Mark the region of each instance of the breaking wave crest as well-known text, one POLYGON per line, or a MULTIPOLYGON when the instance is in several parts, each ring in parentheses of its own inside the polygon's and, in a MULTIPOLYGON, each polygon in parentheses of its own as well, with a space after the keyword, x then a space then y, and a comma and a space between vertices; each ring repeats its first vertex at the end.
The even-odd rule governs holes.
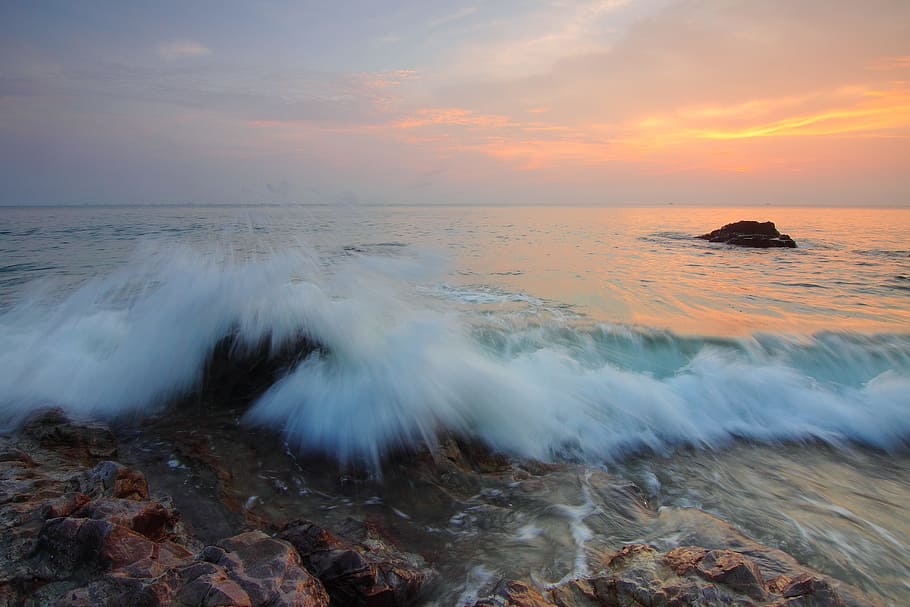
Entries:
POLYGON ((60 405, 75 415, 138 416, 162 412, 168 403, 199 388, 212 351, 225 336, 234 336, 239 350, 266 343, 273 354, 304 334, 322 346, 286 370, 248 409, 247 420, 280 430, 295 448, 377 466, 388 451, 432 441, 442 429, 483 440, 494 448, 520 457, 604 461, 641 448, 666 451, 682 444, 714 448, 737 437, 761 441, 822 440, 836 444, 853 441, 885 449, 905 449, 910 438, 910 335, 819 334, 812 336, 762 335, 736 339, 688 337, 642 328, 602 325, 544 315, 474 313, 466 302, 455 305, 430 284, 439 280, 438 259, 346 254, 329 260, 294 251, 245 260, 205 257, 189 249, 155 252, 111 275, 98 278, 61 297, 36 294, 0 315, 0 411, 11 424, 38 406, 60 405))

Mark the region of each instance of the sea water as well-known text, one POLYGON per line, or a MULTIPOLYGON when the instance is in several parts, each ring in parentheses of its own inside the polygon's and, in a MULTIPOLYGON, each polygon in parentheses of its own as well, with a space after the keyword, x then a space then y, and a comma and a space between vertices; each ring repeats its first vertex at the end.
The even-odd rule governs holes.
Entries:
MULTIPOLYGON (((755 539, 791 552, 801 561, 897 605, 910 591, 907 448, 910 437, 910 210, 793 208, 335 207, 121 207, 0 208, 0 412, 9 426, 36 407, 54 403, 78 415, 112 418, 152 416, 197 387, 212 349, 227 334, 252 347, 266 339, 276 352, 302 332, 325 347, 294 366, 252 404, 243 421, 280 433, 291 453, 313 452, 381 474, 385 458, 394 450, 432 441, 443 429, 476 439, 513 458, 562 462, 619 473, 637 482, 662 509, 663 522, 646 530, 628 520, 606 525, 582 476, 547 494, 547 507, 513 505, 515 513, 485 522, 485 539, 464 535, 462 594, 500 574, 542 576, 552 581, 584 570, 589 545, 643 539, 670 542, 688 508, 714 513, 755 539), (693 238, 738 219, 772 220, 799 243, 798 249, 743 249, 693 238), (562 556, 505 569, 502 546, 554 546, 563 546, 562 556), (566 522, 557 534, 549 518, 566 522)), ((479 511, 464 510, 454 525, 462 533, 479 511)), ((479 501, 495 505, 503 497, 491 494, 479 501)), ((406 513, 407 501, 388 507, 406 513)), ((434 529, 430 515, 419 523, 434 529)))

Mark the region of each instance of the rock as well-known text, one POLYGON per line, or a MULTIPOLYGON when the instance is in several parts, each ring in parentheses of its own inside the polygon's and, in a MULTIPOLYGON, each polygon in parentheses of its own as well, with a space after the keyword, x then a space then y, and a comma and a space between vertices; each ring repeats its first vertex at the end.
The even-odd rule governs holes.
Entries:
POLYGON ((693 546, 679 547, 664 553, 646 544, 631 544, 604 558, 604 571, 594 576, 569 580, 546 590, 537 590, 519 581, 501 581, 489 597, 479 600, 474 607, 545 607, 552 605, 560 607, 636 607, 641 605, 675 607, 713 607, 730 606, 753 607, 844 607, 845 603, 829 582, 817 576, 802 574, 772 578, 765 586, 759 567, 745 555, 732 550, 714 550, 693 546))
POLYGON ((154 501, 141 501, 119 498, 105 497, 88 503, 77 511, 77 516, 87 518, 106 520, 115 524, 123 526, 153 541, 159 541, 165 539, 173 530, 179 518, 175 513, 164 507, 161 503, 154 501))
POLYGON ((740 554, 729 550, 711 550, 700 561, 697 566, 697 571, 707 579, 726 586, 756 599, 764 598, 765 594, 762 576, 757 566, 754 562, 740 554))
POLYGON ((164 607, 174 604, 175 587, 177 583, 176 574, 164 575, 154 578, 142 578, 126 577, 114 574, 104 574, 82 587, 66 591, 61 593, 42 589, 54 601, 46 601, 52 604, 70 607, 111 607, 128 605, 138 607, 164 607))
POLYGON ((223 569, 208 563, 200 562, 189 566, 180 571, 180 576, 184 584, 177 597, 178 604, 195 606, 206 605, 235 605, 239 607, 252 607, 252 602, 246 592, 233 580, 229 579, 223 569))
POLYGON ((789 235, 780 233, 776 228, 773 222, 743 221, 738 221, 726 225, 709 233, 698 236, 697 238, 734 245, 749 247, 766 248, 777 247, 796 248, 796 243, 789 235))
POLYGON ((509 580, 503 580, 494 589, 492 595, 476 602, 474 607, 553 607, 553 603, 544 598, 538 591, 522 582, 509 580))
POLYGON ((552 601, 559 607, 600 607, 600 601, 590 581, 585 579, 575 579, 567 582, 552 589, 551 594, 552 601))
POLYGON ((669 551, 664 557, 665 563, 673 569, 677 575, 681 576, 690 571, 695 570, 699 562, 704 558, 708 551, 700 547, 685 546, 675 548, 669 551))
POLYGON ((402 607, 416 603, 423 590, 437 578, 437 574, 418 555, 397 551, 367 526, 359 525, 360 544, 338 536, 308 521, 294 521, 277 535, 290 542, 298 551, 306 568, 321 580, 333 602, 344 605, 358 605, 402 607))
POLYGON ((783 587, 780 592, 788 600, 786 604, 792 607, 844 607, 844 602, 828 581, 806 574, 802 574, 783 587))
POLYGON ((236 334, 231 334, 218 341, 206 363, 201 386, 197 393, 188 399, 218 407, 246 407, 251 403, 288 370, 313 353, 325 351, 325 347, 305 334, 300 334, 279 344, 275 344, 267 337, 254 344, 247 344, 236 334))
POLYGON ((68 493, 45 503, 42 509, 42 518, 45 519, 67 517, 87 504, 91 502, 91 498, 86 494, 79 492, 68 493))
POLYGON ((37 465, 31 457, 26 453, 17 448, 9 447, 0 451, 0 462, 4 463, 8 462, 19 465, 23 465, 27 467, 33 467, 37 465))
POLYGON ((279 539, 274 539, 260 531, 251 531, 223 540, 216 546, 207 547, 202 554, 203 560, 221 566, 228 576, 238 584, 248 596, 252 607, 265 606, 272 607, 306 605, 316 607, 327 607, 329 598, 319 581, 302 568, 299 555, 291 544, 279 539))
POLYGON ((135 500, 147 500, 149 496, 148 484, 143 473, 129 468, 113 461, 105 461, 100 463, 87 473, 81 484, 84 492, 94 497, 105 496, 135 500))
POLYGON ((21 430, 23 435, 34 440, 42 447, 59 451, 78 459, 88 459, 110 457, 116 454, 116 439, 108 427, 100 423, 69 420, 61 409, 49 409, 36 412, 26 420, 21 430))

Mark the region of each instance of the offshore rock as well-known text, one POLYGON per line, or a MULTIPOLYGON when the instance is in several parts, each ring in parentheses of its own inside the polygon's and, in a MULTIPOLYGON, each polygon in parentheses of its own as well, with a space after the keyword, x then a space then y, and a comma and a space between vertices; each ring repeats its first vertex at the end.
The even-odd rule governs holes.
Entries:
POLYGON ((726 225, 709 233, 698 236, 700 239, 740 246, 759 248, 771 248, 775 247, 796 248, 797 244, 789 235, 780 233, 776 228, 773 222, 743 221, 738 221, 726 225))
POLYGON ((333 533, 308 521, 294 521, 278 534, 279 538, 289 541, 298 551, 307 569, 321 580, 334 604, 379 607, 404 607, 414 604, 422 595, 423 590, 438 577, 419 555, 398 551, 382 538, 378 531, 360 523, 348 521, 348 536, 360 536, 357 543, 333 533))

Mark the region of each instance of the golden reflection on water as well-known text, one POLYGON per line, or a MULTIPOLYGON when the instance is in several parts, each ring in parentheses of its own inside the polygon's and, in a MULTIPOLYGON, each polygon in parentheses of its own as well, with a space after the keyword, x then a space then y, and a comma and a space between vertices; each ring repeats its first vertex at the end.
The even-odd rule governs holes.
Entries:
POLYGON ((545 207, 472 209, 463 215, 459 232, 468 238, 461 252, 466 284, 485 276, 505 290, 523 292, 548 301, 566 303, 595 320, 663 328, 686 334, 739 335, 757 332, 811 333, 824 330, 846 330, 866 332, 905 332, 910 325, 910 250, 910 209, 728 208, 667 208, 565 208, 545 207), (693 237, 739 219, 770 220, 799 243, 798 249, 750 249, 700 241, 693 237))

